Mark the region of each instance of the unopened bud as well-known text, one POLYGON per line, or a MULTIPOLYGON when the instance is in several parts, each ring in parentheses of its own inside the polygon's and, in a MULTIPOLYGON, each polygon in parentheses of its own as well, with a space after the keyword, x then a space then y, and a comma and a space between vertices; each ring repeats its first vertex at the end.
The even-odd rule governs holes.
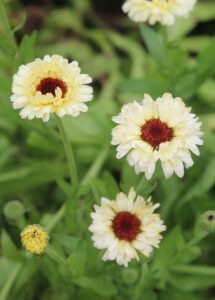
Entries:
POLYGON ((15 221, 21 217, 23 216, 25 210, 24 209, 24 205, 23 207, 22 203, 17 200, 16 200, 8 202, 6 205, 5 205, 3 210, 4 214, 7 219, 15 221))
POLYGON ((215 212, 214 210, 212 211, 207 211, 201 215, 200 219, 200 223, 203 229, 209 232, 215 232, 215 212))
POLYGON ((124 269, 122 272, 121 279, 122 277, 122 283, 129 286, 130 285, 131 285, 135 284, 138 279, 139 275, 137 270, 133 268, 127 268, 129 269, 124 269))

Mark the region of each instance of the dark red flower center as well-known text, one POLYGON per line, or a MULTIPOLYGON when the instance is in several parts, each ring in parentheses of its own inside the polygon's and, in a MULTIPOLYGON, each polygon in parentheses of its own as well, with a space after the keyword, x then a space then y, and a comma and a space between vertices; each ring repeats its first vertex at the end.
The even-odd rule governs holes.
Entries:
POLYGON ((165 122, 163 122, 159 119, 149 119, 141 128, 141 139, 148 143, 155 149, 159 149, 159 145, 162 143, 169 141, 171 141, 174 135, 174 133, 173 128, 169 127, 165 122))
POLYGON ((119 239, 131 242, 133 240, 134 240, 140 231, 141 222, 134 214, 127 212, 119 212, 115 217, 112 224, 112 227, 115 234, 119 239))
POLYGON ((47 77, 47 78, 42 79, 36 89, 36 90, 41 92, 44 95, 48 94, 46 93, 50 93, 54 96, 56 96, 55 92, 56 88, 60 88, 62 92, 62 96, 63 98, 67 90, 67 87, 64 81, 61 80, 56 78, 47 77))

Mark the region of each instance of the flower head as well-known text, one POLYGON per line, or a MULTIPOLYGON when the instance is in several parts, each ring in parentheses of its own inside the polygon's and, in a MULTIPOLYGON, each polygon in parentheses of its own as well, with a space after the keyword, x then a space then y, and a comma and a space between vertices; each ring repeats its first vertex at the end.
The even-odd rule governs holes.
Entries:
POLYGON ((90 77, 86 74, 80 74, 80 69, 76 61, 69 63, 68 60, 58 55, 49 56, 47 55, 42 59, 38 58, 34 61, 25 65, 20 66, 18 72, 14 75, 12 88, 13 94, 11 100, 15 109, 23 108, 20 113, 20 117, 29 119, 40 118, 47 122, 51 113, 54 113, 61 117, 65 115, 77 116, 81 111, 86 112, 88 109, 85 102, 92 100, 92 87, 86 85, 92 81, 90 77))
POLYGON ((150 180, 155 170, 156 162, 160 159, 165 177, 168 178, 175 172, 179 177, 183 177, 184 173, 184 164, 186 168, 192 167, 193 163, 191 156, 190 151, 199 156, 199 151, 197 145, 202 145, 203 141, 201 139, 202 133, 200 129, 201 124, 195 114, 190 113, 191 108, 187 108, 180 98, 173 98, 171 94, 166 93, 154 102, 149 95, 145 94, 142 103, 133 102, 123 106, 120 114, 112 119, 119 125, 112 129, 112 145, 118 145, 117 150, 117 158, 119 159, 126 155, 129 164, 134 167, 136 173, 145 172, 146 178, 150 180))
POLYGON ((154 211, 160 204, 153 205, 150 201, 150 199, 146 202, 143 197, 139 196, 136 197, 136 193, 132 187, 127 197, 122 191, 116 196, 116 200, 111 200, 104 198, 101 199, 101 206, 94 205, 95 213, 94 211, 91 215, 93 222, 88 229, 93 233, 92 239, 94 242, 94 246, 99 249, 106 249, 102 260, 115 260, 118 264, 127 266, 129 262, 133 259, 139 260, 138 252, 142 253, 144 256, 149 257, 154 247, 158 247, 161 237, 160 232, 166 229, 159 215, 154 213, 154 211))
POLYGON ((29 225, 26 227, 24 229, 21 234, 21 237, 22 243, 26 250, 34 254, 38 254, 38 255, 42 254, 45 250, 47 246, 49 238, 48 233, 45 231, 46 230, 39 225, 35 224, 33 225, 29 225))
POLYGON ((162 23, 164 25, 172 25, 175 21, 175 16, 186 17, 193 7, 196 1, 197 0, 188 0, 190 1, 184 0, 127 0, 122 7, 123 11, 128 14, 131 19, 136 22, 147 22, 152 25, 158 22, 162 23))

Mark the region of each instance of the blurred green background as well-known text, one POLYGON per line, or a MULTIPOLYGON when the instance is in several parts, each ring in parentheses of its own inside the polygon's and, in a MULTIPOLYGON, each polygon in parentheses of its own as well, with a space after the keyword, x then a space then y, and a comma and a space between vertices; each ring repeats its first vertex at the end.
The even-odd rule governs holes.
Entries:
POLYGON ((139 26, 121 12, 122 1, 79 0, 33 1, 1 1, 0 36, 0 219, 1 233, 0 256, 0 300, 10 299, 23 300, 66 300, 72 298, 94 300, 126 299, 163 300, 215 300, 215 277, 214 234, 210 234, 198 244, 188 242, 199 235, 198 221, 201 214, 208 210, 215 210, 215 74, 215 1, 199 1, 188 19, 178 19, 174 25, 168 28, 139 26), (127 193, 131 186, 137 187, 143 175, 136 175, 125 159, 118 161, 115 157, 115 148, 110 145, 112 124, 111 117, 117 114, 124 103, 142 99, 145 92, 156 98, 165 92, 170 92, 184 100, 200 118, 203 123, 204 143, 200 150, 202 156, 194 158, 195 163, 182 180, 174 176, 166 181, 158 172, 149 183, 145 180, 139 193, 145 197, 152 195, 153 202, 161 203, 160 214, 168 228, 160 248, 155 254, 146 273, 145 265, 137 262, 131 263, 128 269, 118 266, 113 262, 101 262, 101 251, 93 248, 88 228, 93 205, 103 196, 113 199, 120 189, 127 193), (12 76, 20 66, 46 54, 58 54, 80 62, 83 73, 88 73, 93 79, 94 99, 89 105, 89 111, 76 118, 65 117, 63 121, 75 153, 81 185, 78 196, 78 207, 74 213, 73 191, 69 183, 69 175, 64 152, 54 119, 45 124, 40 120, 22 120, 10 103, 12 76), (39 258, 25 253, 20 243, 20 232, 26 224, 38 223, 50 230, 50 246, 67 260, 67 266, 59 265, 46 254, 39 258), (14 39, 8 27, 6 14, 14 34, 14 39), (66 211, 57 212, 65 202, 66 211))

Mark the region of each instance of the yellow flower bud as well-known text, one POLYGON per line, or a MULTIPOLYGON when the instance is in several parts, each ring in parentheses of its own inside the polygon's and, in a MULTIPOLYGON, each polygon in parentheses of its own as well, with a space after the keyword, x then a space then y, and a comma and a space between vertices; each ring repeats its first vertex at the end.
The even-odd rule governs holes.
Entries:
POLYGON ((47 246, 49 238, 48 234, 45 230, 44 228, 37 224, 33 224, 35 225, 29 225, 26 227, 24 229, 21 234, 21 237, 22 243, 26 250, 34 254, 38 254, 38 255, 42 254, 45 250, 47 246))

